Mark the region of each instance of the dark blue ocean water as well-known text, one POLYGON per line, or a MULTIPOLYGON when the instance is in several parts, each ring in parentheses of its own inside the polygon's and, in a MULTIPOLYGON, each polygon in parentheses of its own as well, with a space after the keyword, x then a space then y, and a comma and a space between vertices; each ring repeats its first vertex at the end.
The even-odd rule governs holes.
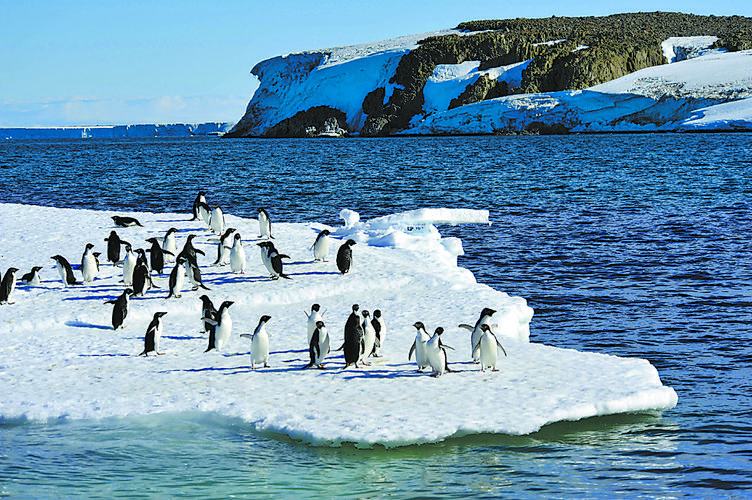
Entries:
POLYGON ((0 496, 35 498, 82 497, 329 497, 450 498, 715 497, 746 498, 752 491, 752 134, 652 135, 528 137, 399 138, 343 140, 231 140, 209 139, 12 141, 0 142, 0 201, 67 207, 156 211, 188 211, 198 188, 229 213, 254 217, 257 206, 267 207, 275 221, 318 221, 337 225, 340 208, 351 208, 366 218, 422 207, 489 208, 493 226, 441 227, 442 234, 461 237, 467 254, 458 262, 494 288, 527 298, 536 313, 531 324, 531 342, 648 359, 680 397, 677 407, 660 415, 625 415, 552 425, 525 437, 482 435, 399 449, 314 448, 275 436, 256 435, 241 422, 210 415, 186 414, 106 421, 41 424, 0 423, 0 496))

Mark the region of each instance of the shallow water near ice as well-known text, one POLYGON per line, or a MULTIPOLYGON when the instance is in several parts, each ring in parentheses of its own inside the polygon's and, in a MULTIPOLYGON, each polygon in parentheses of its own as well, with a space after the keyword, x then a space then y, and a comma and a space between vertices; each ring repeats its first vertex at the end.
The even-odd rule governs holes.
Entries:
POLYGON ((648 359, 680 397, 677 407, 660 415, 623 415, 550 425, 527 437, 482 435, 453 438, 438 444, 371 450, 310 447, 281 436, 255 434, 241 421, 208 414, 172 414, 134 418, 40 424, 16 422, 0 423, 0 496, 45 498, 70 497, 135 497, 320 496, 417 498, 443 495, 448 497, 741 496, 752 487, 750 328, 752 321, 752 267, 748 239, 752 225, 752 135, 669 135, 425 138, 302 141, 226 140, 131 140, 7 141, 0 144, 0 178, 6 188, 1 201, 65 207, 185 212, 200 187, 229 213, 250 217, 262 205, 279 221, 337 223, 340 208, 353 208, 366 219, 421 207, 483 208, 490 210, 493 226, 441 227, 442 234, 461 237, 466 254, 458 260, 481 282, 526 299, 536 313, 531 324, 531 341, 561 347, 648 359))

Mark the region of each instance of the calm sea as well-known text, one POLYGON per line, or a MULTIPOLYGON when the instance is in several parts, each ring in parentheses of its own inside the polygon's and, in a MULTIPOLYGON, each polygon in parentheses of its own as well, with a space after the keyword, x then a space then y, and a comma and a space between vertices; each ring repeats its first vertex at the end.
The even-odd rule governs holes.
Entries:
POLYGON ((531 326, 531 342, 648 359, 680 397, 678 407, 659 415, 624 415, 551 425, 530 436, 478 435, 435 444, 394 449, 315 448, 282 437, 255 434, 243 422, 205 414, 178 414, 114 420, 34 424, 0 421, 0 496, 31 498, 299 498, 415 498, 752 497, 752 134, 654 135, 529 137, 400 138, 344 140, 21 140, 0 142, 1 201, 64 207, 187 212, 199 188, 229 213, 251 217, 263 205, 280 222, 319 221, 337 225, 339 209, 352 208, 366 218, 422 207, 489 208, 493 226, 441 227, 443 234, 462 237, 466 253, 459 263, 494 288, 527 298, 535 313, 531 326))

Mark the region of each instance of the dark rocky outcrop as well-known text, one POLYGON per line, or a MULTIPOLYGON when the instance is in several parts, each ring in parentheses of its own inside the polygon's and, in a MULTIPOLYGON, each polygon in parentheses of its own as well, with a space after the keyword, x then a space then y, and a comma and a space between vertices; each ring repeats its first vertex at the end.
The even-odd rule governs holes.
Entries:
POLYGON ((275 138, 284 137, 305 138, 325 136, 342 136, 348 132, 345 114, 339 110, 326 106, 318 106, 304 111, 300 111, 290 118, 283 120, 267 131, 264 137, 275 138))

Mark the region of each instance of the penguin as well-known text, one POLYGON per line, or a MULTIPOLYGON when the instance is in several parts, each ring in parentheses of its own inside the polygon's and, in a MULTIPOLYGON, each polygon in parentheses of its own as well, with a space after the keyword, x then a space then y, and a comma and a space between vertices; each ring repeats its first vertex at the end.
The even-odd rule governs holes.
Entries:
POLYGON ((260 248, 262 262, 267 269, 271 277, 274 273, 270 258, 271 252, 271 248, 273 248, 273 243, 269 242, 261 242, 257 244, 260 248))
POLYGON ((163 238, 162 246, 164 253, 168 256, 167 261, 171 263, 175 262, 177 253, 177 248, 175 236, 177 229, 173 227, 168 230, 163 238))
POLYGON ((283 267, 282 258, 290 258, 289 256, 279 253, 272 242, 266 241, 257 244, 261 249, 262 262, 270 273, 270 278, 274 280, 278 279, 280 277, 287 279, 291 279, 289 276, 283 273, 283 267))
MULTIPOLYGON (((475 347, 479 341, 482 334, 481 325, 490 323, 490 318, 496 311, 487 307, 482 310, 478 319, 474 327, 466 324, 460 324, 459 327, 471 331, 471 352, 475 352, 475 347)), ((474 362, 478 364, 480 352, 478 352, 472 355, 474 362)))
POLYGON ((493 371, 498 371, 496 365, 498 358, 498 353, 497 348, 501 349, 505 356, 507 356, 505 349, 498 340, 488 324, 482 323, 480 327, 482 334, 478 342, 473 350, 473 359, 478 353, 481 367, 481 371, 485 371, 486 368, 491 367, 493 371))
MULTIPOLYGON (((210 299, 207 295, 203 295, 199 297, 202 302, 202 318, 209 318, 215 321, 217 320, 217 311, 215 307, 210 299)), ((206 321, 202 321, 204 333, 209 333, 213 335, 214 329, 214 325, 206 321)))
POLYGON ((237 230, 234 228, 227 228, 222 236, 220 237, 217 249, 217 260, 212 264, 223 266, 229 262, 230 254, 232 247, 230 243, 231 240, 228 238, 237 230))
POLYGON ((352 251, 351 247, 357 243, 353 240, 349 239, 339 248, 336 259, 337 266, 339 270, 343 275, 349 272, 352 264, 352 251))
POLYGON ((438 327, 432 337, 426 344, 426 351, 429 364, 433 370, 432 377, 440 377, 446 372, 450 372, 451 371, 448 366, 448 361, 446 349, 453 349, 453 348, 441 342, 441 336, 445 330, 442 327, 438 327))
POLYGON ((212 211, 210 215, 210 220, 209 224, 211 231, 215 233, 220 235, 224 232, 225 222, 224 215, 222 210, 220 206, 216 206, 212 211))
POLYGON ((185 279, 185 267, 184 269, 185 259, 181 257, 177 260, 175 265, 170 274, 168 283, 169 287, 169 293, 167 298, 173 297, 180 298, 185 279))
POLYGON ((246 338, 250 338, 251 342, 250 350, 251 364, 251 369, 255 371, 255 364, 263 362, 263 367, 269 367, 268 361, 269 355, 269 338, 270 336, 266 330, 266 324, 272 317, 265 315, 260 318, 260 320, 253 334, 242 334, 239 336, 246 338))
POLYGON ((187 260, 192 257, 194 261, 197 261, 197 254, 206 255, 203 251, 194 247, 192 242, 196 235, 190 234, 187 238, 182 250, 178 255, 178 257, 182 256, 187 260))
POLYGON ((240 233, 235 232, 234 242, 230 252, 230 261, 231 271, 236 274, 244 274, 246 266, 246 256, 244 247, 243 247, 240 233))
POLYGON ((149 324, 144 339, 144 350, 139 356, 143 355, 148 356, 149 352, 154 352, 158 355, 162 355, 165 353, 159 352, 159 344, 162 333, 162 317, 168 313, 166 312, 155 312, 153 318, 149 324))
POLYGON ((373 318, 371 322, 376 334, 376 341, 373 350, 371 354, 375 357, 381 357, 380 350, 383 345, 385 339, 386 327, 385 323, 383 319, 381 311, 379 309, 375 309, 373 314, 373 318))
POLYGON ((203 284, 202 279, 201 272, 195 258, 186 258, 184 265, 187 276, 192 285, 194 291, 198 289, 198 288, 202 288, 206 290, 211 290, 203 284))
POLYGON ((201 220, 209 227, 211 216, 211 208, 208 204, 204 202, 199 204, 198 208, 198 212, 201 220))
POLYGON ((199 211, 199 206, 202 204, 206 204, 206 199, 204 191, 199 191, 193 203, 192 210, 193 217, 192 217, 191 221, 198 220, 200 216, 199 211))
POLYGON ((268 214, 266 210, 262 208, 258 208, 258 218, 260 235, 259 237, 270 239, 274 239, 271 233, 271 222, 268 214))
POLYGON ((120 227, 132 227, 136 226, 143 227, 141 223, 136 219, 131 217, 123 216, 111 216, 115 224, 120 227))
POLYGON ((112 321, 113 329, 116 330, 122 327, 123 323, 129 312, 129 302, 128 297, 133 294, 133 290, 127 287, 117 299, 105 301, 106 304, 114 304, 112 315, 112 321))
POLYGON ((92 243, 88 243, 85 248, 81 261, 81 269, 83 281, 88 282, 92 282, 95 278, 98 272, 97 258, 93 254, 92 250, 94 246, 92 243))
POLYGON ((132 286, 133 286, 134 296, 144 296, 145 292, 155 287, 146 264, 139 259, 133 273, 132 286))
POLYGON ((50 258, 56 261, 56 266, 60 276, 65 286, 81 285, 82 284, 75 279, 70 263, 62 255, 56 255, 50 258))
POLYGON ((429 334, 426 332, 424 324, 421 322, 417 322, 413 325, 417 330, 415 339, 409 351, 408 360, 409 361, 414 351, 416 355, 416 362, 418 366, 418 372, 421 372, 430 365, 427 354, 426 345, 430 338, 429 334))
POLYGON ((310 344, 313 333, 316 328, 319 321, 323 321, 323 316, 320 312, 320 304, 313 304, 311 307, 311 312, 309 313, 304 312, 307 317, 307 343, 310 344))
POLYGON ((309 368, 315 365, 320 369, 324 369, 325 368, 323 364, 324 360, 330 351, 330 341, 328 332, 323 321, 317 321, 309 342, 309 349, 310 361, 303 369, 309 368))
POLYGON ((97 275, 100 269, 100 262, 99 258, 101 254, 101 252, 92 252, 94 259, 95 260, 97 275))
POLYGON ((376 334, 371 321, 369 310, 363 310, 361 314, 363 318, 362 327, 364 333, 363 338, 363 351, 360 358, 360 362, 365 366, 369 366, 371 363, 366 361, 371 354, 375 346, 376 334))
POLYGON ((16 285, 16 274, 19 269, 12 267, 7 269, 0 285, 0 304, 13 304, 12 298, 16 285))
POLYGON ((215 318, 203 317, 202 320, 211 324, 216 328, 213 330, 214 336, 210 334, 209 345, 205 352, 207 352, 213 349, 221 350, 227 343, 230 337, 232 329, 232 320, 228 308, 235 303, 232 301, 224 301, 217 312, 215 318))
POLYGON ((358 313, 359 305, 355 303, 352 307, 352 311, 346 323, 344 331, 344 341, 343 346, 339 349, 344 349, 345 364, 344 369, 353 364, 359 369, 358 362, 361 358, 364 351, 364 342, 363 338, 364 334, 358 313))
POLYGON ((157 272, 161 276, 164 269, 165 255, 174 255, 172 252, 161 248, 157 238, 152 237, 144 240, 152 244, 149 250, 150 256, 151 269, 157 272))
POLYGON ((125 247, 126 253, 125 257, 123 261, 123 281, 125 286, 128 287, 132 286, 133 279, 133 275, 138 259, 135 253, 134 253, 130 244, 126 244, 125 247))
POLYGON ((322 261, 326 262, 329 252, 331 240, 330 233, 329 229, 323 229, 317 236, 311 248, 313 251, 314 261, 322 261))
POLYGON ((31 271, 23 275, 19 280, 22 285, 35 286, 39 286, 41 283, 39 272, 42 268, 42 266, 33 266, 31 271))
POLYGON ((145 250, 141 249, 138 249, 134 252, 137 254, 137 258, 136 265, 142 264, 147 267, 148 270, 149 268, 149 264, 146 255, 145 250))
POLYGON ((120 260, 121 245, 125 245, 129 243, 120 239, 117 233, 113 230, 110 234, 109 237, 104 239, 108 244, 107 249, 107 260, 115 266, 120 260))

